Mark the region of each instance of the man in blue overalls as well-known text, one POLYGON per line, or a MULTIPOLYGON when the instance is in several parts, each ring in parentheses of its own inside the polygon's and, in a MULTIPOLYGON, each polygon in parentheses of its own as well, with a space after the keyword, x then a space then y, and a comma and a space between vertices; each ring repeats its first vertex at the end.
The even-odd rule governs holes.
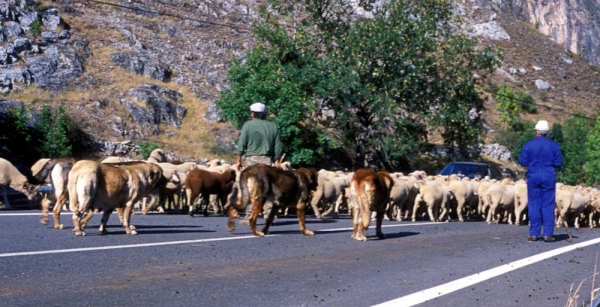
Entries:
POLYGON ((546 242, 552 242, 556 240, 553 236, 555 216, 555 198, 556 186, 555 169, 562 166, 562 158, 561 151, 558 144, 552 140, 545 138, 549 128, 547 121, 541 120, 535 125, 536 137, 524 145, 519 160, 521 165, 527 168, 528 210, 528 215, 530 222, 528 241, 538 241, 540 238, 541 228, 543 225, 543 240, 546 242))

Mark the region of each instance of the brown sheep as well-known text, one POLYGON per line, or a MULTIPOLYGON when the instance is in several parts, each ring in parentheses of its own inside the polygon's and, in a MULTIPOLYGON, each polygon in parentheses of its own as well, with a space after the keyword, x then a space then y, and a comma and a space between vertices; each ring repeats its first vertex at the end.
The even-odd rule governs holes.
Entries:
POLYGON ((201 169, 195 169, 190 171, 187 175, 185 183, 186 189, 187 202, 189 206, 189 215, 193 217, 194 207, 193 201, 199 196, 201 197, 201 202, 207 203, 204 210, 204 216, 208 216, 208 206, 209 195, 216 194, 218 198, 223 206, 226 204, 227 197, 231 190, 236 178, 235 170, 231 169, 227 169, 222 173, 216 173, 201 169))
POLYGON ((382 171, 376 173, 372 170, 368 168, 364 168, 356 171, 352 177, 351 186, 351 195, 353 210, 352 209, 353 221, 353 231, 352 238, 361 241, 366 241, 367 239, 364 233, 368 228, 370 223, 370 211, 376 211, 376 234, 380 239, 385 237, 381 229, 385 211, 390 196, 390 192, 394 184, 391 176, 388 172, 382 171))
POLYGON ((21 192, 25 194, 29 200, 29 201, 33 201, 35 197, 35 187, 26 176, 21 173, 12 163, 7 160, 0 158, 0 190, 2 191, 4 199, 4 204, 6 208, 10 208, 10 204, 8 201, 6 189, 11 188, 21 192))

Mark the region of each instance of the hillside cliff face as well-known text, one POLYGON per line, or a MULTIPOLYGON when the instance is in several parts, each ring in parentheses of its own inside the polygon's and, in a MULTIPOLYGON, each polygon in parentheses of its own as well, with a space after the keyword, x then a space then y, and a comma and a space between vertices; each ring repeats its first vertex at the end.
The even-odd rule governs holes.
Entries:
POLYGON ((565 50, 578 55, 596 66, 600 66, 600 1, 586 0, 480 0, 482 4, 491 6, 508 13, 512 13, 526 20, 533 25, 541 32, 560 45, 564 46, 565 50))

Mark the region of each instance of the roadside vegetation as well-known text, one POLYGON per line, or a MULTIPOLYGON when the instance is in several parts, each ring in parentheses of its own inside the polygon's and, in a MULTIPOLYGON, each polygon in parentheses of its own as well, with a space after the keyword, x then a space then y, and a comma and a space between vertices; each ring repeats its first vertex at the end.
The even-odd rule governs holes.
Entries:
POLYGON ((262 11, 263 18, 253 27, 257 44, 243 61, 235 61, 227 74, 232 87, 222 92, 217 104, 223 111, 227 119, 239 128, 248 117, 247 106, 256 101, 265 102, 270 119, 279 125, 282 139, 287 149, 287 159, 296 165, 315 164, 327 152, 341 147, 351 151, 348 156, 364 157, 363 161, 358 161, 357 168, 366 165, 377 168, 396 169, 408 156, 418 154, 427 144, 430 133, 440 134, 446 146, 459 149, 462 154, 468 155, 468 146, 478 144, 484 137, 481 117, 468 115, 482 110, 483 101, 477 89, 478 78, 472 78, 475 73, 484 75, 500 64, 500 53, 489 47, 479 48, 477 39, 455 34, 452 28, 453 17, 451 1, 440 0, 394 1, 374 11, 371 1, 360 1, 361 9, 373 14, 373 18, 359 18, 349 1, 311 1, 294 2, 273 0, 269 2, 271 9, 262 11))

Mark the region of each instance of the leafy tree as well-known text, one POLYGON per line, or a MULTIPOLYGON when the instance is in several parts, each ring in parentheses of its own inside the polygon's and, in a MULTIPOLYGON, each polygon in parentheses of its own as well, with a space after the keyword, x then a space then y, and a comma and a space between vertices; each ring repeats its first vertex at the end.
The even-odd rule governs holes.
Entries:
POLYGON ((558 143, 561 148, 564 143, 564 141, 563 126, 559 123, 554 123, 551 128, 547 135, 548 138, 558 143))
POLYGON ((587 184, 591 186, 598 185, 600 182, 600 116, 596 118, 595 126, 591 132, 587 137, 585 144, 586 161, 584 166, 587 184))
POLYGON ((49 105, 44 105, 40 113, 36 127, 39 133, 42 144, 40 150, 47 156, 52 158, 71 154, 73 141, 72 140, 76 138, 77 128, 75 124, 67 113, 67 108, 63 105, 56 107, 52 107, 49 105))
POLYGON ((308 0, 293 2, 272 0, 268 9, 263 11, 265 19, 254 27, 257 44, 244 61, 235 62, 229 72, 231 89, 225 91, 217 103, 227 118, 239 127, 247 115, 247 107, 255 100, 265 101, 272 118, 282 128, 282 138, 294 162, 312 163, 324 151, 340 142, 347 148, 356 148, 356 155, 365 160, 356 163, 393 169, 395 161, 419 149, 427 140, 427 133, 438 128, 446 144, 464 149, 480 140, 482 125, 480 117, 469 117, 469 111, 482 109, 483 101, 475 89, 474 72, 491 69, 498 64, 498 53, 488 48, 478 49, 476 40, 462 35, 455 35, 451 23, 453 17, 451 1, 441 0, 393 1, 377 8, 371 6, 375 1, 358 1, 363 9, 372 14, 372 18, 364 18, 353 15, 357 10, 348 0, 308 0), (335 116, 326 120, 318 119, 322 111, 334 112, 335 116))
POLYGON ((570 116, 564 123, 563 129, 564 141, 561 145, 563 154, 563 167, 556 177, 558 181, 568 184, 578 184, 586 182, 586 173, 584 167, 588 159, 586 150, 582 146, 586 143, 587 137, 592 131, 593 127, 588 119, 578 114, 570 116))

